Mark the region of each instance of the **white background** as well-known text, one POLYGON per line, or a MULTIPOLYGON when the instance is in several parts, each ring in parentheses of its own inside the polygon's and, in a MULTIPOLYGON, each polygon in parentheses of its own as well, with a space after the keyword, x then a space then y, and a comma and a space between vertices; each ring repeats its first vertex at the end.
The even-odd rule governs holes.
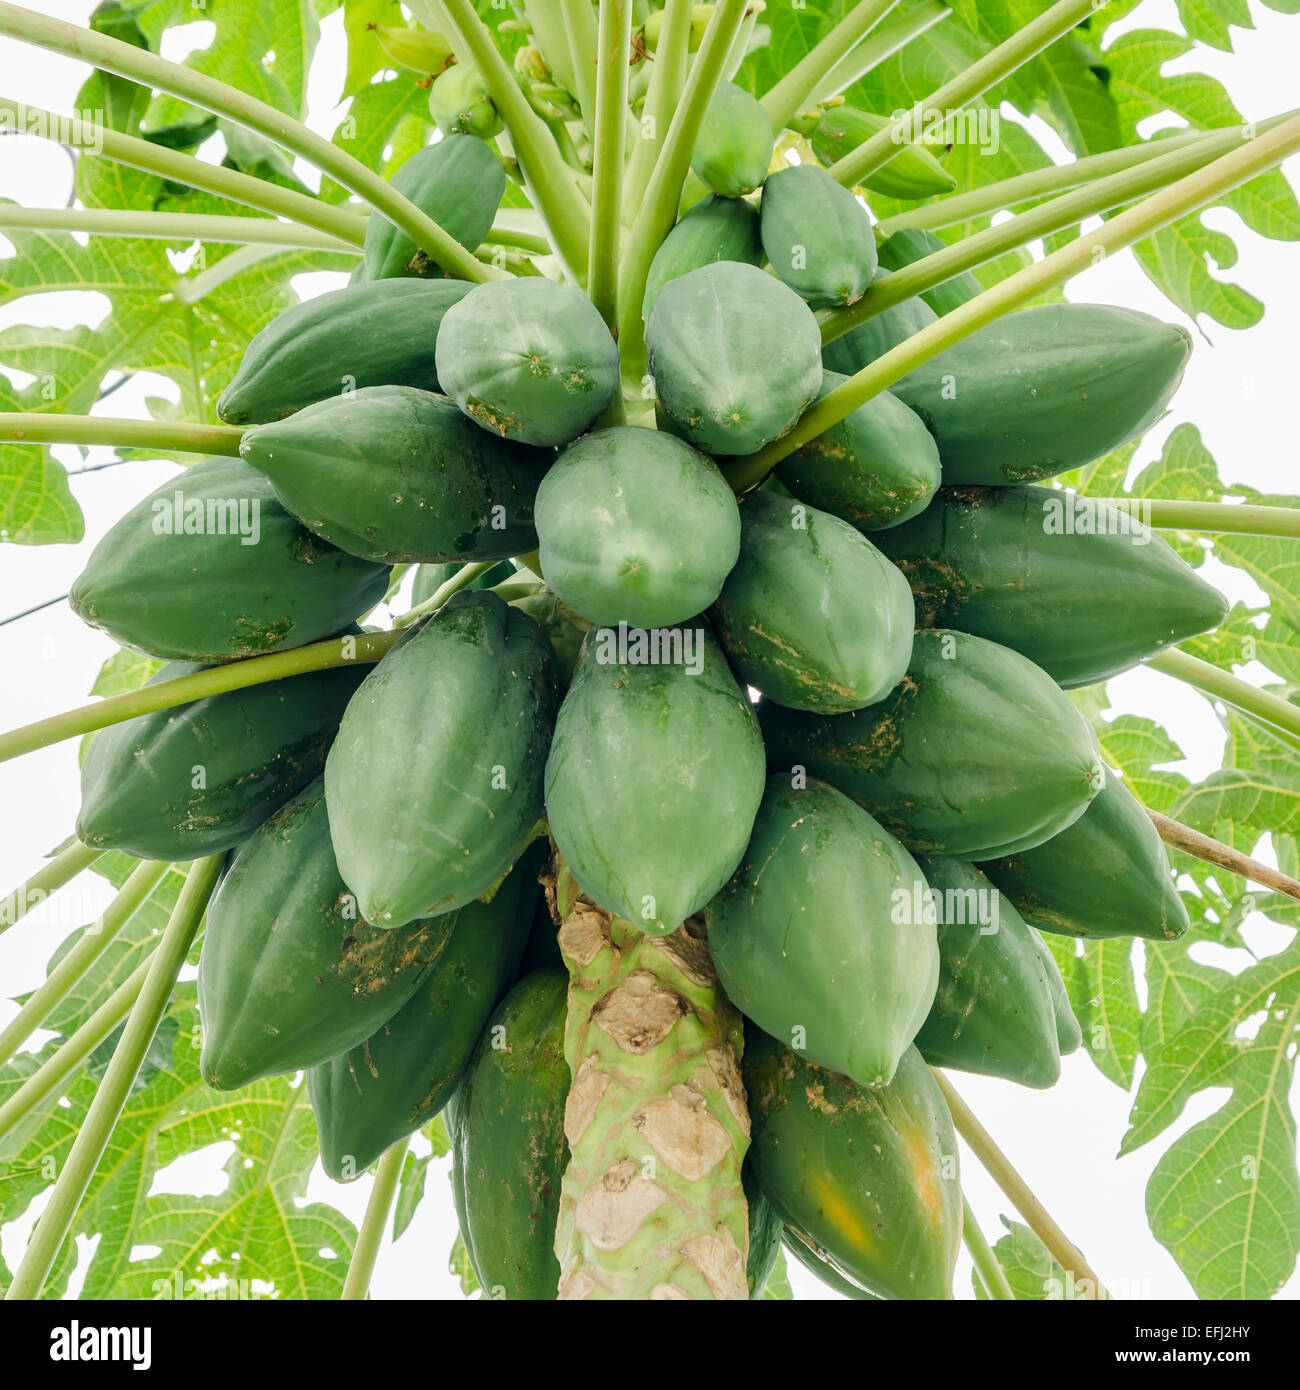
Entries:
MULTIPOLYGON (((1148 1148, 1116 1162, 1130 1100, 1079 1053, 1065 1060, 1063 1080, 1051 1093, 1030 1092, 996 1080, 960 1077, 960 1090, 1056 1220, 1086 1253, 1107 1285, 1122 1298, 1188 1298, 1192 1293, 1172 1260, 1148 1233, 1144 1209, 1145 1179, 1168 1141, 1222 1104, 1223 1090, 1197 1095, 1179 1124, 1148 1148)), ((1171 416, 1149 434, 1137 462, 1155 457, 1169 429, 1185 419, 1198 425, 1225 478, 1271 492, 1297 492, 1297 325, 1300 321, 1300 247, 1258 239, 1230 213, 1215 210, 1206 220, 1233 233, 1241 262, 1225 273, 1267 302, 1267 317, 1248 333, 1234 333, 1206 320, 1171 416)), ((0 629, 0 727, 12 728, 84 701, 99 667, 114 649, 108 638, 85 628, 61 604, 0 629)), ((66 592, 96 542, 119 515, 174 471, 171 465, 139 462, 88 474, 72 484, 86 517, 86 539, 78 546, 0 547, 0 617, 66 592)), ((79 794, 75 740, 0 767, 0 891, 19 883, 70 830, 79 794)), ((1234 30, 1235 55, 1202 48, 1167 71, 1206 70, 1221 80, 1246 118, 1262 118, 1293 106, 1300 21, 1256 7, 1257 31, 1234 30)), ((445 1268, 455 1229, 443 1164, 430 1171, 428 1197, 402 1241, 381 1253, 371 1289, 376 1297, 456 1297, 459 1288, 445 1268)), ((1224 738, 1209 705, 1168 677, 1140 671, 1111 683, 1112 698, 1121 709, 1161 719, 1191 757, 1180 769, 1197 778, 1218 767, 1224 738)), ((92 873, 0 939, 0 994, 11 996, 36 986, 61 935, 96 915, 110 895, 92 873)), ((62 207, 68 198, 72 163, 58 147, 25 138, 0 142, 0 195, 30 206, 62 207)), ((3 95, 60 111, 70 110, 86 70, 70 61, 0 38, 3 95)), ((1070 286, 1074 299, 1123 304, 1171 320, 1179 317, 1125 253, 1089 271, 1070 286)), ((325 22, 310 94, 310 124, 327 135, 333 127, 346 56, 340 14, 325 22)), ((62 326, 99 321, 109 306, 94 293, 28 297, 0 312, 0 327, 20 321, 62 326)), ((158 1181, 169 1190, 220 1192, 226 1146, 184 1160, 158 1181)), ((964 1184, 986 1234, 995 1239, 1008 1204, 974 1160, 965 1155, 964 1184)), ((142 375, 104 402, 103 414, 144 416, 146 394, 177 395, 169 383, 142 375)), ((361 1220, 369 1179, 339 1187, 316 1170, 308 1193, 361 1220)), ((1137 27, 1181 28, 1172 2, 1149 0, 1110 34, 1137 27)), ((209 42, 210 24, 171 32, 163 55, 174 60, 209 42)), ((1279 950, 1290 935, 1256 919, 1246 930, 1253 949, 1261 956, 1279 950)), ((34 1212, 0 1232, 5 1257, 13 1269, 31 1228, 34 1212)), ((1206 571, 1232 598, 1258 602, 1260 594, 1235 571, 1206 571)), ((42 11, 83 24, 94 6, 84 0, 43 0, 42 11)), ((791 1278, 800 1297, 833 1297, 793 1263, 791 1278)), ((1198 947, 1203 960, 1241 968, 1248 955, 1198 947)), ((304 295, 333 287, 339 276, 311 276, 297 286, 304 295)), ((969 1264, 963 1252, 957 1296, 970 1297, 969 1264)), ((70 470, 84 465, 76 449, 60 449, 70 470)), ((112 451, 96 448, 84 462, 102 462, 112 451)), ((0 1022, 12 1016, 13 1006, 0 1001, 0 1022)), ((1296 1298, 1298 1276, 1283 1296, 1296 1298)), ((1300 160, 1288 168, 1294 185, 1300 160)), ((12 253, 0 235, 0 256, 12 253)))

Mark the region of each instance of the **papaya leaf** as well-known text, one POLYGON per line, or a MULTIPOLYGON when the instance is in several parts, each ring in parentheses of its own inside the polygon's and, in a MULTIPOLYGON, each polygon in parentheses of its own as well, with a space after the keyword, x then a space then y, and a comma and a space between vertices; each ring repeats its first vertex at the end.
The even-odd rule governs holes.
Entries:
MULTIPOLYGON (((155 1055, 153 1076, 129 1098, 75 1220, 73 1234, 97 1237, 80 1296, 85 1298, 228 1297, 338 1298, 356 1234, 352 1224, 330 1206, 302 1203, 316 1151, 315 1128, 304 1089, 285 1077, 263 1080, 234 1094, 218 1094, 205 1087, 198 1072, 198 1021, 193 984, 182 983, 167 1015, 174 1040, 168 1057, 155 1055), (225 1189, 214 1196, 176 1189, 169 1165, 217 1145, 230 1145, 225 1189)), ((20 1148, 11 1150, 9 1135, 0 1156, 7 1165, 0 1187, 0 1223, 17 1219, 61 1169, 97 1086, 92 1073, 82 1070, 62 1089, 67 1104, 50 1103, 22 1128, 20 1148)), ((21 1055, 0 1072, 0 1098, 9 1093, 53 1047, 21 1055)), ((66 1283, 66 1279, 47 1285, 47 1297, 66 1283)))
POLYGON ((764 1301, 781 1301, 794 1299, 789 1279, 788 1263, 783 1249, 778 1251, 777 1258, 760 1297, 764 1301))
POLYGON ((1121 1153, 1137 1147, 1174 1120, 1194 1090, 1229 1085, 1232 1092, 1223 1106, 1175 1140, 1156 1165, 1147 1187, 1147 1211, 1153 1234, 1172 1253, 1201 1299, 1273 1297, 1293 1272, 1300 1249, 1300 1179, 1296 1167, 1296 1124, 1286 1100, 1294 1074, 1294 1059, 1300 1032, 1300 944, 1291 946, 1247 969, 1206 1000, 1155 1055, 1139 1089, 1121 1153))
POLYGON ((1083 1047, 1103 1076, 1127 1090, 1132 1085, 1140 1046, 1141 1019, 1132 961, 1134 944, 1130 938, 1083 941, 1081 954, 1075 957, 1066 981, 1072 1008, 1083 1032, 1083 1047))
POLYGON ((1188 943, 1185 939, 1145 951, 1145 978, 1147 990, 1147 1005, 1142 1018, 1142 1050, 1148 1058, 1154 1056, 1208 997, 1222 987, 1229 977, 1225 971, 1196 962, 1188 953, 1188 943))
MULTIPOLYGON (((1002 1223, 1007 1231, 991 1248, 1004 1271, 1016 1301, 1078 1300, 1088 1296, 1089 1292, 1075 1285, 1073 1279, 1054 1258, 1030 1228, 1022 1223, 1002 1216, 1002 1223)), ((990 1300, 989 1291, 978 1271, 972 1269, 972 1285, 976 1300, 990 1300)))
POLYGON ((443 1116, 439 1114, 430 1119, 423 1127, 421 1133, 430 1141, 432 1148, 432 1156, 436 1158, 446 1157, 451 1151, 451 1142, 443 1116))
POLYGON ((433 1155, 418 1156, 408 1151, 405 1156, 399 1182, 392 1222, 392 1238, 395 1242, 406 1230, 424 1196, 428 1167, 433 1155))
POLYGON ((452 1248, 449 1259, 449 1268, 451 1273, 457 1276, 463 1293, 468 1297, 483 1290, 473 1269, 463 1237, 458 1233, 452 1248))

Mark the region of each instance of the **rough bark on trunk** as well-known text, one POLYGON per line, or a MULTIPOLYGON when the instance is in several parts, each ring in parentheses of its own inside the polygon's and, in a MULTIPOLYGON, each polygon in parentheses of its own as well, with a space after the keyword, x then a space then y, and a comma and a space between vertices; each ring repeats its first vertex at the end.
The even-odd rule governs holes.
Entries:
POLYGON ((740 1170, 749 1141, 749 1120, 739 1066, 743 1043, 742 1019, 722 994, 699 923, 693 919, 668 937, 651 937, 598 908, 580 892, 557 855, 555 880, 548 884, 563 956, 570 973, 565 1050, 572 1078, 564 1120, 571 1158, 563 1180, 556 1239, 561 1299, 745 1299, 748 1232, 740 1170))

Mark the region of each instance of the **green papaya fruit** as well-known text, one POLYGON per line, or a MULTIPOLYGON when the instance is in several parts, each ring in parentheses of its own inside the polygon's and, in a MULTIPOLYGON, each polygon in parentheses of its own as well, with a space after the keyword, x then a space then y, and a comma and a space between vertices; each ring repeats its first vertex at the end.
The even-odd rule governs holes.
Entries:
POLYGON ((1095 733, 1069 699, 1042 670, 1015 651, 967 634, 934 629, 917 632, 907 676, 884 701, 867 709, 834 716, 813 716, 765 702, 760 709, 769 762, 774 769, 802 766, 855 799, 912 850, 975 860, 1015 853, 1046 841, 1080 817, 1103 783, 1104 773, 1095 733))
POLYGON ((788 501, 767 490, 750 493, 741 504, 741 552, 710 612, 719 641, 742 679, 771 699, 790 708, 833 714, 864 707, 884 698, 905 674, 911 653, 914 615, 906 580, 867 539, 845 521, 797 501, 788 501))
MULTIPOLYGON (((956 180, 923 144, 900 143, 898 152, 888 163, 862 179, 861 186, 885 196, 905 200, 921 199, 948 192, 956 188, 956 180)), ((890 117, 864 112, 847 105, 839 105, 824 111, 811 138, 813 152, 822 165, 833 165, 892 123, 890 117)))
MULTIPOLYGON (((488 903, 476 900, 460 910, 431 919, 431 926, 446 922, 446 946, 405 1003, 360 1042, 309 1069, 305 1078, 316 1119, 322 1165, 331 1180, 348 1181, 359 1176, 389 1148, 443 1110, 462 1082, 487 1021, 515 975, 528 932, 543 844, 527 849, 488 903)), ((402 936, 414 929, 407 927, 389 935, 402 936)))
POLYGON ((522 979, 499 1004, 475 1051, 463 1082, 447 1106, 448 1129, 452 1145, 452 1179, 458 1207, 463 1211, 462 1236, 485 1297, 509 1300, 555 1300, 561 1271, 554 1250, 562 1176, 569 1157, 563 1121, 570 1077, 563 1046, 568 980, 564 970, 545 970, 522 979))
POLYGON ((462 133, 485 141, 493 138, 503 130, 503 123, 480 71, 471 64, 459 62, 437 76, 429 90, 429 111, 444 138, 462 133))
POLYGON ((1142 434, 1161 416, 1181 380, 1191 350, 1188 331, 1136 311, 1105 305, 1067 303, 1026 308, 982 328, 893 384, 891 391, 920 414, 937 441, 946 484, 1002 484, 1040 481, 1092 461, 1142 434))
POLYGON ((396 644, 364 680, 347 708, 325 768, 326 799, 339 867, 366 920, 391 927, 466 905, 497 882, 529 842, 542 811, 542 773, 556 705, 554 658, 538 624, 488 592, 458 592, 416 631, 396 644))
POLYGON ((709 946, 727 998, 767 1033, 791 1042, 800 1055, 869 1087, 887 1084, 930 1010, 939 978, 939 949, 924 876, 913 857, 866 812, 828 785, 813 778, 794 788, 789 772, 769 777, 748 848, 736 874, 706 909, 709 946))
POLYGON ((1187 931, 1190 920, 1173 877, 1164 845, 1143 807, 1117 774, 1112 772, 1084 815, 1047 841, 981 864, 980 868, 1029 922, 1045 931, 1085 938, 1136 937, 1159 941, 1177 939, 1187 931))
MULTIPOLYGON (((877 246, 880 265, 891 271, 895 271, 937 252, 947 249, 947 243, 932 232, 924 229, 905 228, 896 232, 877 246)), ((973 273, 965 270, 918 295, 938 316, 945 315, 980 294, 983 288, 973 273)))
POLYGON ((439 379, 462 411, 486 432, 531 445, 563 445, 580 435, 610 403, 619 384, 620 368, 617 347, 595 305, 578 289, 539 277, 493 281, 476 287, 446 314, 440 328, 435 352, 439 379))
POLYGON ((788 1233, 800 1239, 846 1279, 883 1298, 917 1300, 950 1300, 963 1216, 956 1137, 943 1095, 915 1047, 906 1050, 892 1084, 869 1091, 843 1076, 806 1061, 757 1029, 747 1029, 743 1070, 752 1123, 750 1155, 758 1184, 781 1215, 788 1233))
MULTIPOLYGON (((461 562, 450 562, 421 564, 416 568, 412 585, 411 602, 414 607, 430 598, 444 583, 462 568, 461 562)), ((466 587, 471 590, 490 589, 511 579, 516 572, 508 561, 502 561, 469 583, 466 587)))
POLYGON ((86 624, 104 631, 121 644, 154 657, 212 663, 299 646, 334 634, 383 600, 389 579, 388 569, 350 555, 311 533, 281 505, 268 479, 240 459, 208 458, 156 489, 123 515, 96 546, 69 594, 69 605, 86 624))
POLYGON ((825 1259, 825 1253, 813 1247, 803 1235, 783 1226, 783 1242, 788 1253, 792 1254, 799 1263, 829 1288, 848 1299, 858 1301, 878 1301, 876 1295, 868 1292, 825 1259))
MULTIPOLYGON (((488 144, 472 135, 443 139, 416 152, 392 176, 390 185, 436 222, 446 233, 472 253, 483 243, 491 229, 506 188, 507 178, 503 164, 488 144)), ((443 269, 402 230, 376 209, 367 222, 359 282, 413 276, 441 276, 443 269)))
POLYGON ((729 455, 752 453, 789 430, 815 396, 822 379, 820 330, 811 310, 791 289, 752 265, 718 261, 670 281, 658 294, 646 331, 647 357, 658 403, 672 423, 674 431, 707 453, 729 455))
POLYGON ((452 55, 451 49, 442 35, 414 27, 375 25, 374 36, 383 52, 396 66, 424 74, 438 73, 452 55))
MULTIPOLYGON (((785 457, 777 466, 776 474, 794 496, 868 532, 891 528, 925 510, 940 484, 941 467, 936 443, 920 418, 889 391, 882 391, 827 430, 785 457)), ((823 397, 849 378, 825 369, 818 398, 823 397)))
POLYGON ((710 195, 686 211, 659 247, 652 261, 642 302, 642 317, 648 319, 657 295, 665 284, 691 271, 722 260, 761 266, 764 254, 760 231, 760 219, 758 210, 742 199, 710 195))
POLYGON ((769 117, 759 101, 749 93, 729 82, 722 82, 716 87, 699 130, 691 160, 691 170, 713 193, 736 199, 753 191, 763 184, 772 157, 774 138, 769 117))
POLYGON ((354 389, 382 385, 410 386, 436 392, 435 342, 442 317, 471 287, 466 281, 446 280, 403 283, 392 279, 356 283, 296 305, 278 315, 249 342, 235 376, 217 402, 219 418, 234 425, 252 425, 280 419, 304 407, 354 389))
POLYGON ((210 905, 198 970, 198 995, 202 1026, 201 1075, 216 1090, 234 1090, 260 1078, 309 1068, 362 1042, 413 995, 423 975, 445 952, 453 923, 452 917, 429 919, 395 931, 382 930, 361 919, 337 869, 320 778, 260 825, 235 855, 210 905))
POLYGON ((1065 688, 1096 683, 1137 665, 1168 646, 1218 626, 1227 618, 1228 602, 1137 517, 1067 491, 1031 486, 944 488, 923 514, 878 538, 877 544, 906 575, 915 596, 918 625, 961 629, 1023 652, 1065 688))
POLYGON ((848 306, 860 299, 871 283, 877 269, 876 245, 870 218, 864 206, 824 170, 812 164, 788 167, 770 176, 764 186, 761 211, 761 232, 764 251, 777 275, 814 309, 848 306))
POLYGON ((927 1064, 1004 1078, 1029 1087, 1049 1088, 1060 1076, 1055 984, 1063 988, 1057 965, 1015 909, 972 864, 937 856, 922 856, 917 860, 930 888, 935 909, 940 960, 938 987, 934 1002, 914 1041, 927 1064))
POLYGON ((386 564, 428 561, 504 559, 536 546, 532 502, 550 456, 504 440, 494 439, 473 427, 445 396, 402 386, 373 386, 311 405, 286 419, 253 427, 241 439, 241 456, 270 479, 282 504, 314 532, 351 554, 386 564))
POLYGON ((598 905, 655 936, 670 933, 717 894, 741 860, 762 794, 764 777, 762 744, 752 706, 737 686, 714 636, 702 624, 689 628, 592 630, 584 641, 570 689, 561 706, 546 770, 546 808, 552 839, 578 884, 598 905))
MULTIPOLYGON (((338 667, 229 691, 108 726, 93 735, 81 768, 81 805, 76 826, 77 837, 91 848, 120 850, 140 858, 183 861, 228 850, 246 840, 262 822, 319 774, 344 711, 365 673, 364 667, 338 667)), ((156 684, 204 669, 190 663, 168 663, 147 684, 156 684)))
POLYGON ((553 591, 587 621, 607 626, 623 621, 635 627, 661 627, 688 620, 715 600, 738 555, 741 524, 735 496, 712 460, 673 435, 641 428, 617 427, 592 432, 564 450, 543 479, 535 500, 541 569, 553 591))
MULTIPOLYGON (((824 367, 847 376, 853 375, 936 320, 937 316, 923 298, 915 296, 899 303, 864 321, 824 346, 822 354, 824 367)), ((879 269, 873 284, 891 272, 879 269)))

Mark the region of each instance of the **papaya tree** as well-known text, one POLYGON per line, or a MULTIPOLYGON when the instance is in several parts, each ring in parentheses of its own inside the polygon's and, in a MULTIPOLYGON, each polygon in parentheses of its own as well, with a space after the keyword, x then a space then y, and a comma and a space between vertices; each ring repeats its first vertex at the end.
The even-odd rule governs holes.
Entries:
POLYGON ((1079 1250, 962 1097, 963 1074, 1049 1089, 1078 1049, 1132 1101, 1122 1154, 1167 1137, 1146 1191, 1151 1230, 1202 1299, 1271 1298, 1294 1273, 1300 1242, 1292 1079, 1300 1018, 1296 545, 1300 500, 1226 484, 1193 425, 1180 423, 1151 462, 1136 453, 1176 396, 1202 319, 1245 331, 1264 305, 1218 274, 1237 254, 1213 209, 1276 241, 1300 240, 1300 208, 1279 166, 1300 149, 1300 114, 1238 112, 1215 79, 1161 69, 1251 23, 1245 3, 1178 7, 1185 33, 1129 25, 1133 0, 837 0, 822 6, 674 0, 208 0, 211 41, 178 64, 160 53, 189 4, 104 0, 83 27, 0 2, 0 43, 88 69, 71 115, 0 97, 5 132, 65 145, 76 168, 66 207, 0 206, 2 300, 11 310, 54 290, 97 291, 111 309, 94 327, 0 329, 0 537, 19 546, 78 543, 85 523, 58 446, 111 449, 123 511, 68 587, 71 610, 113 646, 92 692, 0 737, 0 761, 80 738, 80 805, 45 861, 0 902, 0 932, 89 873, 113 891, 100 917, 50 948, 47 976, 0 1028, 0 1224, 38 1214, 4 1283, 7 1296, 365 1298, 386 1231, 408 1228, 434 1158, 449 1155, 459 1241, 447 1255, 467 1292, 503 1299, 787 1298, 786 1253, 849 1299, 1108 1297, 1105 1250, 1079 1250), (1144 666, 1203 695, 1225 738, 1223 766, 1197 782, 1175 769, 1184 749, 1106 683, 1144 666), (1128 251, 1179 320, 1067 297, 1073 279, 1128 251), (226 1143, 226 1190, 205 1197, 154 1188, 164 1166, 226 1143), (323 32, 347 40, 332 134, 306 100, 323 32), (1018 1218, 991 1244, 960 1163, 984 1168, 1018 1218), (369 1184, 362 1222, 303 1194, 317 1160, 331 1182, 369 1184), (1234 971, 1197 948, 1242 948, 1260 916, 1292 939, 1234 971), (143 372, 173 389, 125 419, 105 399, 143 372), (1214 581, 1230 566, 1268 601, 1230 605, 1214 581), (126 465, 145 458, 179 470, 143 497, 126 465), (1169 1144, 1192 1098, 1226 1093, 1169 1144), (301 297, 306 272, 332 272, 331 289, 301 297), (974 1283, 953 1289, 963 1241, 974 1283), (74 1283, 79 1236, 97 1238, 74 1283))

